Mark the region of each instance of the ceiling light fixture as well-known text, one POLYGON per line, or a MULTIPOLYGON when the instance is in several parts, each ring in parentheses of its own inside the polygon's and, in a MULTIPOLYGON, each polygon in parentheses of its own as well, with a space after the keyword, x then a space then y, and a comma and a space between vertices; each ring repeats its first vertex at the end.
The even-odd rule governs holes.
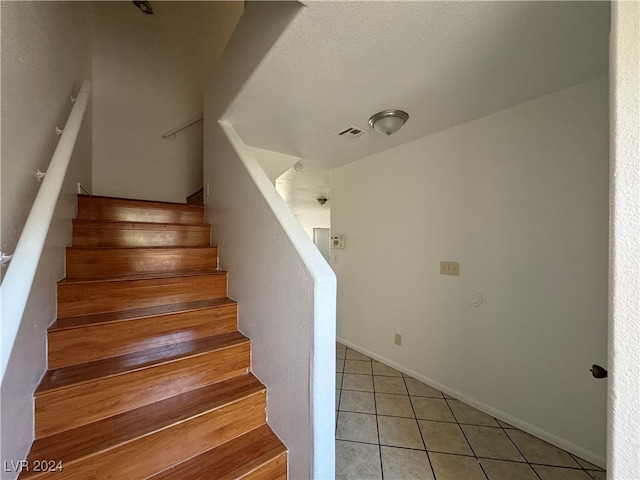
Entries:
POLYGON ((385 134, 388 136, 396 132, 405 124, 409 117, 407 113, 401 110, 394 109, 390 109, 375 114, 369 119, 369 123, 378 133, 385 134))

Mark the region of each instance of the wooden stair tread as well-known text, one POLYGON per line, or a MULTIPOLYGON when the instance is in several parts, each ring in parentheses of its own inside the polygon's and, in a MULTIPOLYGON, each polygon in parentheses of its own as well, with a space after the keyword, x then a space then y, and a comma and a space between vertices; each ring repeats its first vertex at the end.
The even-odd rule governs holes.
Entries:
POLYGON ((177 203, 115 198, 111 197, 87 196, 78 196, 78 218, 83 219, 112 220, 130 221, 135 220, 158 222, 172 222, 184 224, 204 224, 204 208, 200 205, 189 205, 185 203, 177 203))
POLYGON ((148 480, 180 480, 185 479, 198 480, 242 478, 266 463, 286 453, 286 448, 278 438, 271 430, 268 425, 263 425, 249 432, 159 474, 153 476, 148 480))
POLYGON ((59 318, 49 327, 48 331, 55 331, 113 322, 118 322, 182 312, 200 310, 230 305, 238 304, 235 300, 226 297, 224 298, 198 301, 156 306, 113 312, 70 317, 63 317, 59 318))
POLYGON ((108 358, 91 362, 47 371, 35 393, 36 397, 42 393, 110 376, 119 375, 179 359, 191 357, 236 345, 249 342, 248 338, 236 331, 234 332, 190 341, 115 357, 108 358))
POLYGON ((191 205, 186 203, 151 200, 116 197, 100 195, 88 195, 78 194, 78 199, 82 201, 84 200, 97 201, 104 201, 126 204, 140 204, 143 206, 156 206, 154 205, 177 207, 182 207, 186 209, 202 210, 205 206, 195 205, 191 205))
POLYGON ((74 219, 72 223, 73 227, 73 246, 112 246, 116 247, 145 246, 209 246, 211 226, 202 222, 195 224, 134 221, 120 221, 85 219, 74 219))
POLYGON ((267 390, 251 373, 249 373, 176 396, 111 417, 47 437, 35 441, 28 458, 31 465, 35 459, 58 459, 67 464, 75 460, 106 450, 161 429, 246 397, 267 390))
POLYGON ((58 284, 70 285, 71 284, 80 284, 104 282, 134 281, 141 280, 147 280, 162 279, 184 277, 197 277, 211 275, 226 275, 227 271, 217 269, 216 270, 195 272, 191 271, 177 271, 161 273, 157 272, 147 273, 139 273, 127 275, 110 276, 106 277, 76 278, 66 278, 59 281, 58 284))

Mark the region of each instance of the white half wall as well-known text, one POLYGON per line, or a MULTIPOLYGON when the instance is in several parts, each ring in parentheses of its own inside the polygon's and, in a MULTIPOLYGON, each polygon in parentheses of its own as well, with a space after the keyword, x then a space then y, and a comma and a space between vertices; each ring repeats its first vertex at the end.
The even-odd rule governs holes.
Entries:
POLYGON ((202 123, 198 123, 166 139, 161 135, 202 115, 204 83, 212 72, 243 10, 243 3, 238 1, 218 2, 213 1, 193 2, 153 2, 154 15, 145 15, 130 2, 93 2, 94 54, 94 113, 93 174, 94 194, 184 203, 187 196, 202 188, 202 123))
POLYGON ((611 144, 612 148, 611 167, 611 241, 609 356, 610 363, 609 384, 608 477, 614 479, 640 479, 640 2, 614 1, 612 5, 611 52, 611 144))
MULTIPOLYGON (((0 6, 1 26, 1 113, 2 129, 1 160, 1 251, 7 253, 13 252, 40 185, 35 176, 36 169, 46 171, 58 141, 54 128, 64 126, 72 106, 69 97, 77 94, 82 81, 91 79, 91 51, 92 43, 90 5, 84 2, 2 2, 0 6)), ((64 277, 64 248, 71 243, 71 220, 76 214, 76 182, 91 189, 91 107, 86 112, 64 184, 59 198, 22 321, 1 387, 1 419, 2 429, 0 462, 9 468, 2 468, 1 479, 14 479, 19 474, 10 468, 11 463, 25 459, 33 439, 33 394, 46 368, 46 328, 56 319, 56 282, 64 277)))
POLYGON ((601 77, 363 159, 332 171, 332 232, 346 235, 346 249, 339 251, 339 263, 331 263, 338 278, 338 338, 387 360, 429 381, 491 410, 492 414, 518 420, 518 425, 596 464, 604 465, 606 446, 606 381, 594 379, 588 369, 595 363, 607 367, 608 144, 608 78, 601 77), (460 261, 460 277, 439 275, 439 261, 460 261), (476 291, 484 297, 481 306, 470 306, 476 291), (402 334, 402 347, 394 346, 394 333, 402 334))
POLYGON ((256 160, 231 125, 217 122, 225 117, 247 80, 302 7, 298 2, 250 2, 220 62, 220 67, 205 92, 204 181, 210 184, 210 196, 205 198, 205 215, 213 230, 213 242, 219 245, 221 267, 229 271, 229 296, 239 301, 239 330, 252 340, 252 371, 268 388, 267 421, 289 450, 289 479, 327 479, 335 476, 335 276, 288 208, 256 160))

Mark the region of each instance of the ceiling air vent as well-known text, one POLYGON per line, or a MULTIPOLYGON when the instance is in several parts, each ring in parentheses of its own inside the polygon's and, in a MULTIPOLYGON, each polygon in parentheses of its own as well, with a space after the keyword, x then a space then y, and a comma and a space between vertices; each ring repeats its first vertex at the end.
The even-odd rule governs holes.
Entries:
POLYGON ((366 131, 358 127, 354 126, 351 126, 339 132, 338 131, 338 136, 347 139, 356 139, 361 137, 367 133, 366 131))

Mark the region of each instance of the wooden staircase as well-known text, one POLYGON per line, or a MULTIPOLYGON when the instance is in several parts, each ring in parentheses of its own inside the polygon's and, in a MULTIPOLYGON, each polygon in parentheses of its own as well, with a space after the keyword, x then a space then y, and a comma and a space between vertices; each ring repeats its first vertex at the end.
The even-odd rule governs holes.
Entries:
POLYGON ((139 479, 215 479, 287 479, 287 450, 266 424, 266 388, 250 372, 250 340, 237 331, 237 303, 227 297, 227 273, 217 269, 217 247, 210 246, 210 226, 204 224, 204 207, 78 195, 78 217, 73 224, 73 246, 67 249, 67 277, 58 283, 58 318, 48 331, 48 370, 35 393, 35 438, 28 460, 29 471, 23 470, 20 479, 51 478, 135 480, 139 479))

